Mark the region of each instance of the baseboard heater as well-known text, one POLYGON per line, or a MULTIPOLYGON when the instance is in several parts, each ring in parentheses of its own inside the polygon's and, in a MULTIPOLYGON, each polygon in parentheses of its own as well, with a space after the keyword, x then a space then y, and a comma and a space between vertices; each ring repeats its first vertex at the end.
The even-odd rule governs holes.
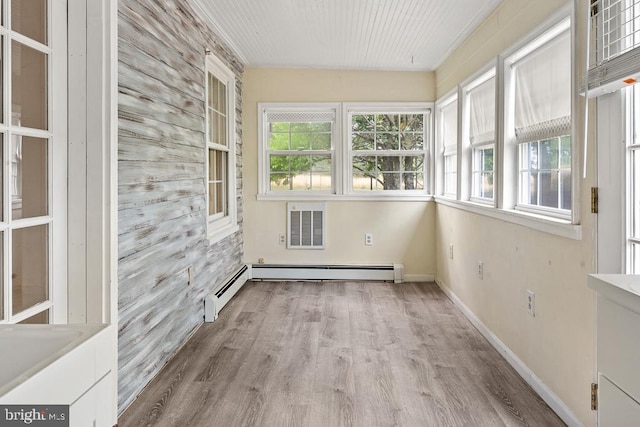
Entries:
POLYGON ((204 299, 204 322, 212 322, 216 320, 219 313, 222 309, 240 289, 250 277, 250 270, 247 265, 244 265, 231 275, 219 286, 204 299))
POLYGON ((280 280, 361 280, 384 281, 392 281, 395 283, 403 283, 403 264, 365 265, 291 265, 269 264, 252 264, 252 279, 280 280))

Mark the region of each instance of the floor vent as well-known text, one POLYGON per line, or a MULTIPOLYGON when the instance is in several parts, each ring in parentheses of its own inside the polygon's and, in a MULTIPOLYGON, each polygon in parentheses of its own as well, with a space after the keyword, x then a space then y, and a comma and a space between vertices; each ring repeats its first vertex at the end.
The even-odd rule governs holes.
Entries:
POLYGON ((244 265, 224 281, 222 285, 217 288, 204 299, 204 322, 212 322, 217 319, 219 313, 222 309, 229 301, 240 289, 249 278, 249 271, 248 267, 244 265))
POLYGON ((325 203, 288 203, 288 213, 287 217, 288 223, 288 230, 287 247, 290 249, 324 249, 325 245, 325 203))
POLYGON ((383 281, 391 281, 395 283, 402 283, 403 279, 403 264, 365 265, 292 265, 270 264, 252 264, 252 279, 279 280, 360 280, 383 281))

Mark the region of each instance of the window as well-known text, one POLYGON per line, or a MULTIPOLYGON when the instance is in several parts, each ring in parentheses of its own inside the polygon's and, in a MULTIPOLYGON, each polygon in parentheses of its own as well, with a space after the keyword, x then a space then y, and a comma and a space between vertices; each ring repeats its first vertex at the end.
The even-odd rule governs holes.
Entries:
POLYGON ((0 180, 3 184, 0 193, 0 308, 0 323, 36 323, 65 322, 67 318, 66 307, 66 253, 65 241, 66 229, 66 121, 66 72, 57 72, 66 70, 66 44, 52 30, 54 26, 66 27, 66 23, 52 17, 67 8, 66 2, 33 2, 7 1, 1 9, 3 51, 2 56, 2 83, 3 107, 0 111, 0 139, 3 162, 0 166, 0 180))
POLYGON ((440 192, 445 196, 455 198, 457 197, 457 154, 458 120, 458 108, 457 95, 449 97, 438 103, 437 109, 438 113, 437 124, 438 141, 441 165, 441 171, 442 187, 440 192))
POLYGON ((263 140, 266 166, 263 168, 266 174, 263 192, 271 193, 286 192, 312 192, 335 193, 334 178, 336 121, 337 107, 324 105, 287 107, 263 104, 261 110, 263 140))
POLYGON ((210 55, 207 58, 206 97, 206 151, 208 232, 211 241, 217 241, 229 235, 237 230, 235 187, 235 78, 232 72, 216 58, 210 55))
POLYGON ((426 185, 428 136, 430 131, 430 107, 426 104, 378 104, 360 103, 356 104, 328 103, 307 104, 301 103, 261 103, 258 107, 260 148, 259 153, 259 197, 282 199, 305 198, 323 199, 328 197, 359 198, 415 195, 425 196, 429 193, 426 185))
POLYGON ((354 107, 348 109, 349 132, 348 133, 349 191, 354 193, 363 192, 418 192, 422 193, 426 191, 425 178, 427 173, 426 134, 429 128, 430 110, 422 108, 412 109, 382 109, 374 108, 367 110, 354 107))
POLYGON ((466 90, 467 132, 471 166, 471 198, 483 202, 493 202, 494 194, 494 162, 495 140, 496 106, 495 101, 496 97, 495 70, 493 68, 471 84, 466 90))
POLYGON ((566 19, 514 54, 505 61, 505 73, 512 84, 507 90, 506 111, 511 113, 505 120, 513 126, 507 130, 507 137, 517 145, 518 170, 517 208, 570 219, 572 202, 572 145, 571 136, 572 124, 571 115, 572 93, 570 20, 566 19))

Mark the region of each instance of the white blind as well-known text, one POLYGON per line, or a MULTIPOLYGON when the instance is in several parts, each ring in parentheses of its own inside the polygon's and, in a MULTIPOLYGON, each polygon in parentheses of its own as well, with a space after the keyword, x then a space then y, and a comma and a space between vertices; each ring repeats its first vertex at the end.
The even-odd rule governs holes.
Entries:
POLYGON ((469 125, 469 138, 471 144, 480 144, 495 141, 495 120, 496 116, 495 101, 495 77, 492 77, 469 91, 468 95, 470 120, 469 125))
POLYGON ((570 32, 566 30, 512 65, 515 76, 515 134, 518 142, 528 142, 568 134, 571 130, 571 55, 570 32))
POLYGON ((590 42, 590 54, 589 69, 587 75, 587 82, 589 90, 589 96, 596 96, 614 91, 640 80, 640 0, 599 0, 592 3, 591 7, 590 42))
POLYGON ((455 153, 457 148, 457 136, 458 130, 457 119, 458 113, 457 115, 458 103, 456 99, 441 109, 442 127, 442 135, 443 153, 448 154, 455 153))

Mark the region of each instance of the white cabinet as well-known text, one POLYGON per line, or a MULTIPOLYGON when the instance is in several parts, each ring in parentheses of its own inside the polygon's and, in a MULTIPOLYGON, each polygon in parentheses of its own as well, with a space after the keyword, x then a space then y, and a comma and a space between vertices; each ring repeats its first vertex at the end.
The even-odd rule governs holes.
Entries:
POLYGON ((115 348, 115 327, 106 325, 16 325, 0 330, 0 349, 3 356, 4 375, 0 376, 4 382, 0 384, 0 404, 39 405, 69 405, 69 419, 71 427, 86 427, 90 426, 111 427, 116 423, 114 370, 116 353, 115 348))
POLYGON ((598 376, 598 422, 600 426, 627 426, 636 425, 640 419, 640 370, 638 366, 640 359, 640 276, 622 275, 590 275, 588 285, 597 291, 597 354, 598 376))

